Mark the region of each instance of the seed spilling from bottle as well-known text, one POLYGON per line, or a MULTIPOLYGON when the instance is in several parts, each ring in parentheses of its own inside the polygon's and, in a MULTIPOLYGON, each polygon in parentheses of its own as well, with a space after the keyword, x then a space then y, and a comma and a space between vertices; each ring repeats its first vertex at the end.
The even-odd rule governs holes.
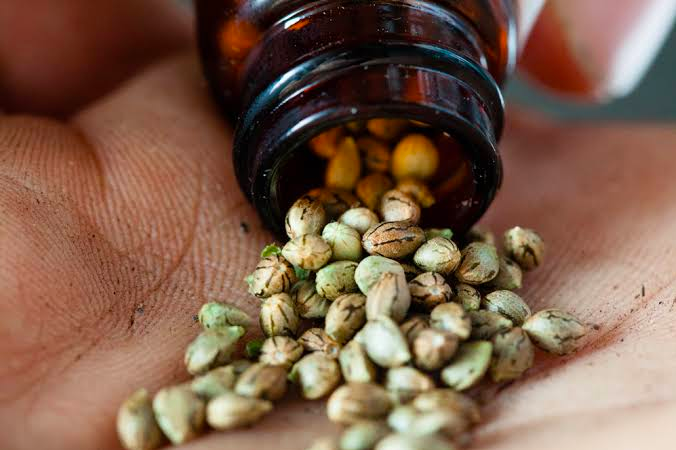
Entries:
POLYGON ((197 315, 203 330, 188 347, 185 356, 186 371, 195 377, 192 381, 163 389, 152 398, 144 389, 134 393, 121 405, 116 423, 121 444, 129 450, 153 450, 168 440, 177 445, 195 439, 208 429, 225 430, 248 426, 262 420, 285 395, 288 381, 306 399, 327 398, 327 418, 347 427, 340 437, 323 437, 309 448, 319 450, 453 449, 467 441, 469 431, 481 421, 478 404, 463 392, 482 383, 508 383, 527 374, 536 357, 535 347, 557 356, 571 353, 583 346, 587 328, 574 315, 554 309, 532 313, 527 299, 512 291, 521 287, 524 273, 543 263, 544 241, 534 230, 518 227, 506 231, 502 250, 497 248, 493 234, 477 227, 455 242, 451 229, 424 229, 418 226, 426 211, 435 201, 427 183, 438 169, 440 157, 434 143, 402 120, 378 119, 329 130, 310 141, 311 150, 327 161, 324 187, 315 189, 298 199, 286 213, 287 244, 266 246, 252 274, 246 280, 250 293, 261 301, 258 323, 266 339, 247 339, 244 359, 235 359, 254 320, 235 306, 217 302, 206 303, 197 315), (370 136, 350 136, 352 130, 368 130, 370 136))

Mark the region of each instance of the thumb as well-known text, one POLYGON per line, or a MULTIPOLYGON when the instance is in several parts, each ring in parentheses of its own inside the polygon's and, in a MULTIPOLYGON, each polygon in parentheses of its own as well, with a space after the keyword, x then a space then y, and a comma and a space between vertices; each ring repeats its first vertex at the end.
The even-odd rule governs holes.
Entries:
POLYGON ((560 93, 600 101, 606 101, 629 94, 638 84, 646 73, 668 35, 676 13, 676 2, 671 0, 551 0, 545 6, 526 46, 521 62, 521 67, 530 78, 560 93))

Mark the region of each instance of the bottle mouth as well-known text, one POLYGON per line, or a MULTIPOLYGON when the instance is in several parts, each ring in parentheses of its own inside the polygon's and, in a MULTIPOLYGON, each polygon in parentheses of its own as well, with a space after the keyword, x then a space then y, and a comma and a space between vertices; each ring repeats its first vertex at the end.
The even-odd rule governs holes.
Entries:
POLYGON ((483 68, 452 52, 416 45, 380 45, 336 54, 324 54, 295 68, 273 83, 252 102, 235 133, 235 168, 241 187, 257 209, 265 225, 281 237, 284 233, 285 210, 303 193, 323 185, 323 161, 314 156, 308 147, 309 140, 322 132, 339 125, 376 118, 400 118, 428 124, 441 153, 442 167, 432 188, 437 198, 436 204, 423 213, 423 226, 452 228, 455 232, 464 232, 481 217, 494 198, 501 183, 502 169, 496 145, 502 129, 503 103, 499 88, 483 68))

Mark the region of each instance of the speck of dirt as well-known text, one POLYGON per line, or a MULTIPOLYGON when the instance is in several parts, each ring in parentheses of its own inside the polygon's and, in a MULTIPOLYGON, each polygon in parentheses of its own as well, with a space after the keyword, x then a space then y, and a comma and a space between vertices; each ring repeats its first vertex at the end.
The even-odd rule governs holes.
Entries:
POLYGON ((242 221, 241 223, 240 221, 240 230, 245 234, 249 233, 250 229, 249 224, 246 222, 242 221))

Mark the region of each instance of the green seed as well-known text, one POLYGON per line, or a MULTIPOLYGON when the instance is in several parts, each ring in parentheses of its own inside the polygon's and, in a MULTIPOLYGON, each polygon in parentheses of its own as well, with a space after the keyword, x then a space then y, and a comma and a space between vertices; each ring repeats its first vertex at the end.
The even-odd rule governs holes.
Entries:
POLYGON ((174 444, 182 444, 198 437, 203 432, 205 417, 205 403, 185 385, 179 385, 160 390, 155 397, 152 405, 155 417, 159 426, 167 438, 174 444))
POLYGON ((434 381, 428 376, 412 367, 395 367, 388 370, 386 376, 384 386, 388 390, 395 401, 402 404, 410 401, 421 393, 434 389, 435 385, 434 381))
POLYGON ((355 273, 355 280, 361 292, 366 295, 374 284, 379 280, 383 273, 392 273, 405 276, 404 270, 401 264, 394 260, 380 256, 368 256, 359 263, 355 273))
POLYGON ((441 371, 441 378, 445 384, 454 389, 461 391, 474 386, 482 379, 488 369, 491 361, 492 351, 492 343, 488 341, 475 341, 461 344, 456 354, 450 364, 441 371))
POLYGON ((430 320, 428 315, 419 315, 421 314, 412 316, 400 325, 400 329, 405 338, 409 345, 413 345, 414 341, 421 331, 430 327, 430 320))
POLYGON ((349 226, 339 222, 331 222, 325 226, 322 232, 322 238, 329 246, 332 251, 332 259, 339 261, 343 260, 354 261, 360 260, 362 254, 361 237, 360 233, 355 229, 349 226))
POLYGON ((498 313, 511 320, 515 325, 520 326, 531 314, 530 308, 520 296, 508 290, 498 290, 486 295, 483 301, 483 305, 486 310, 492 311, 498 313))
POLYGON ((279 255, 282 253, 282 249, 280 247, 273 243, 274 244, 269 244, 265 246, 261 252, 260 257, 263 258, 270 256, 279 255))
POLYGON ((381 315, 385 315, 391 318, 396 322, 401 322, 405 317, 411 302, 411 296, 404 276, 391 273, 384 273, 378 281, 371 288, 368 293, 366 303, 366 314, 367 320, 371 320, 381 315))
POLYGON ((190 385, 191 390, 205 400, 209 400, 221 394, 232 390, 237 379, 238 375, 232 365, 228 365, 214 369, 201 376, 194 378, 190 385))
POLYGON ((416 366, 423 370, 430 371, 438 370, 449 361, 456 351, 458 346, 458 337, 452 332, 432 328, 428 328, 420 332, 413 342, 413 349, 414 359, 416 366))
POLYGON ((459 266, 455 272, 455 276, 460 282, 472 285, 476 285, 489 282, 497 276, 499 269, 499 261, 496 248, 492 245, 481 242, 472 242, 462 250, 462 258, 459 266))
POLYGON ((362 244, 365 250, 371 255, 377 255, 389 258, 400 259, 404 258, 415 252, 423 243, 425 238, 423 230, 407 221, 399 222, 384 222, 370 228, 362 237, 362 244))
POLYGON ((375 365, 368 357, 363 346, 355 340, 350 340, 341 350, 339 356, 339 361, 343 378, 348 382, 359 382, 364 383, 371 382, 375 382, 377 373, 375 365))
POLYGON ((423 435, 392 433, 380 441, 376 446, 374 450, 455 450, 455 447, 449 442, 435 434, 423 435))
POLYGON ((334 358, 331 358, 320 352, 315 352, 305 356, 294 365, 289 376, 290 380, 300 386, 302 396, 306 399, 317 399, 326 396, 337 387, 341 379, 340 367, 334 358))
POLYGON ((220 331, 210 330, 204 331, 198 335, 186 349, 184 361, 190 374, 202 374, 212 368, 226 364, 231 361, 231 357, 239 340, 245 333, 244 328, 239 326, 231 326, 220 331))
POLYGON ((249 292, 258 297, 265 298, 275 294, 288 291, 297 280, 294 268, 282 255, 273 255, 261 259, 253 273, 249 288, 249 292))
POLYGON ((361 294, 347 294, 339 297, 332 303, 326 316, 325 325, 325 330, 328 336, 341 344, 349 341, 364 324, 366 320, 365 305, 366 297, 361 294))
POLYGON ((232 392, 227 392, 211 400, 207 407, 207 421, 210 426, 217 430, 227 430, 250 425, 258 421, 265 415, 272 410, 273 405, 270 401, 242 396, 232 392))
POLYGON ((295 306, 290 296, 284 293, 280 293, 272 296, 264 300, 261 306, 259 318, 260 327, 267 337, 276 336, 294 336, 298 329, 300 320, 295 310, 295 306))
POLYGON ((467 312, 463 307, 455 303, 445 303, 434 308, 430 314, 431 326, 438 329, 447 331, 452 333, 462 340, 469 338, 472 328, 471 320, 467 312))
POLYGON ((468 314, 472 323, 471 339, 489 340, 495 335, 510 330, 513 326, 513 322, 500 314, 490 311, 481 310, 477 311, 469 311, 468 314))
POLYGON ((379 316, 373 320, 369 321, 360 332, 358 342, 363 345, 368 355, 378 366, 391 368, 405 364, 412 358, 405 338, 395 322, 391 319, 385 316, 379 316))
POLYGON ((260 362, 268 365, 279 366, 288 369, 297 361, 300 359, 303 353, 303 347, 295 340, 286 336, 274 336, 265 340, 261 349, 261 353, 259 359, 260 362))
POLYGON ((318 270, 326 264, 331 258, 332 254, 330 245, 320 237, 316 235, 309 234, 301 236, 295 238, 286 243, 282 251, 284 258, 294 265, 306 270, 318 270))
POLYGON ((426 240, 430 240, 436 237, 441 237, 446 239, 451 240, 454 234, 450 228, 429 228, 425 230, 426 240))
POLYGON ((430 311, 440 304, 449 302, 453 295, 453 290, 446 282, 443 276, 434 272, 427 272, 418 276, 409 283, 409 287, 412 303, 425 311, 430 311))
POLYGON ((496 335, 493 339, 493 360, 490 367, 491 378, 495 382, 511 381, 521 377, 525 371, 532 367, 534 356, 534 349, 532 344, 526 333, 520 328, 514 328, 509 331, 496 335))
POLYGON ((379 223, 380 221, 377 215, 369 209, 364 207, 359 207, 348 210, 339 217, 339 222, 344 224, 358 231, 361 236, 371 227, 379 223))
POLYGON ((379 441, 389 433, 389 428, 383 422, 369 421, 361 421, 355 423, 347 428, 342 434, 340 438, 340 450, 372 450, 375 445, 379 441))
POLYGON ((382 196, 380 204, 380 214, 385 222, 396 222, 405 221, 416 225, 419 221, 421 216, 421 208, 413 197, 398 190, 394 189, 388 191, 382 196))
POLYGON ((243 373, 239 377, 235 385, 234 391, 238 394, 247 397, 253 397, 273 401, 280 399, 286 392, 286 370, 280 366, 273 366, 261 363, 256 363, 251 366, 243 373))
POLYGON ((416 252, 413 259, 416 265, 427 272, 436 272, 445 275, 449 275, 457 268, 461 258, 461 253, 456 245, 453 241, 440 237, 433 237, 421 246, 416 252))
POLYGON ((544 257, 545 249, 544 240, 533 230, 519 227, 515 227, 506 231, 504 237, 504 246, 506 254, 520 266, 523 270, 531 270, 540 265, 544 257))
POLYGON ((261 348, 262 346, 263 340, 259 339, 249 340, 245 346, 245 357, 251 360, 257 360, 261 352, 261 348))
POLYGON ((392 403, 386 390, 377 384, 367 383, 349 383, 338 388, 329 398, 327 404, 327 414, 329 419, 334 422, 342 424, 352 424, 360 421, 369 420, 376 420, 384 418, 392 408, 392 403))
POLYGON ((220 329, 231 326, 240 326, 246 329, 250 327, 252 321, 248 314, 238 308, 231 305, 214 302, 210 302, 203 305, 200 310, 198 315, 198 319, 203 328, 208 329, 220 330, 220 329))
POLYGON ((319 270, 316 275, 316 289, 318 294, 330 300, 334 300, 342 295, 359 291, 355 279, 355 272, 357 267, 357 263, 352 261, 339 261, 330 264, 319 270))
POLYGON ((453 299, 455 303, 461 304, 466 311, 475 311, 480 308, 481 300, 481 295, 478 290, 468 284, 460 283, 455 286, 456 293, 453 299))
POLYGON ((580 348, 583 343, 583 339, 587 332, 586 327, 576 318, 570 314, 556 309, 549 309, 540 311, 533 315, 523 324, 523 328, 536 345, 540 348, 550 353, 558 355, 565 355, 574 352, 580 348))
POLYGON ((290 239, 293 239, 306 234, 319 234, 327 221, 327 216, 321 201, 308 195, 305 195, 296 201, 289 210, 286 215, 285 224, 286 232, 290 239))
POLYGON ((341 349, 340 345, 327 334, 323 328, 311 328, 307 330, 299 337, 298 342, 307 352, 322 352, 332 358, 337 358, 341 349))
POLYGON ((331 302, 317 293, 316 288, 315 281, 311 280, 303 280, 295 284, 291 290, 290 294, 293 299, 296 306, 296 310, 300 317, 310 319, 324 318, 328 311, 331 302))
POLYGON ((490 288, 508 290, 520 289, 522 286, 522 281, 523 275, 521 267, 510 259, 503 256, 499 258, 499 271, 497 276, 493 280, 489 282, 490 288))
POLYGON ((140 389, 133 394, 122 403, 118 412, 116 425, 119 438, 123 447, 129 450, 153 450, 161 446, 162 442, 162 433, 155 420, 149 395, 145 389, 140 389))

